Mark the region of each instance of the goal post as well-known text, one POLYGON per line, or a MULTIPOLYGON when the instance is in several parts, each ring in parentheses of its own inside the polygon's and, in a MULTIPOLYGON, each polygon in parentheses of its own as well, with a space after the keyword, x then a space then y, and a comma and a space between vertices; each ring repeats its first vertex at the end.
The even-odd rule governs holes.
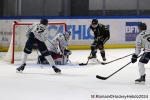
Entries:
MULTIPOLYGON (((13 64, 16 61, 20 61, 22 57, 22 53, 26 42, 27 38, 26 34, 31 26, 35 23, 37 22, 17 22, 15 20, 12 26, 12 36, 9 48, 7 53, 4 59, 4 60, 13 64)), ((48 23, 48 38, 52 38, 58 33, 67 31, 66 30, 66 23, 60 22, 50 22, 52 23, 48 23)), ((37 53, 34 53, 38 51, 36 49, 35 52, 31 54, 28 58, 30 60, 37 60, 37 55, 38 57, 37 53)))

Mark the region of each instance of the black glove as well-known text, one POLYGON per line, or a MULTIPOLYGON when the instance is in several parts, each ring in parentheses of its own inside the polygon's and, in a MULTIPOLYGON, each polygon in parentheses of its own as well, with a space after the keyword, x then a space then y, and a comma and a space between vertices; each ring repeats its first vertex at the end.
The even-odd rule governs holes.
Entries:
POLYGON ((64 51, 64 55, 71 55, 72 53, 70 50, 66 49, 64 51))
POLYGON ((135 54, 133 54, 131 60, 132 63, 135 63, 137 60, 138 56, 135 54))
POLYGON ((103 45, 103 38, 102 37, 98 37, 94 39, 94 42, 100 45, 103 45))

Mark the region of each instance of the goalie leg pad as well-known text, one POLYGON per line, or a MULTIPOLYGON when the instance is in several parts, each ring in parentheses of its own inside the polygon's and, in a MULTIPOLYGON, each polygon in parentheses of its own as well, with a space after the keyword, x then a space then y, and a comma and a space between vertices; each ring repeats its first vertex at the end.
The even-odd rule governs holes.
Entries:
POLYGON ((66 56, 61 57, 63 58, 59 58, 55 59, 56 66, 57 65, 66 65, 68 61, 68 57, 66 56))
POLYGON ((54 60, 56 65, 63 65, 67 64, 69 55, 65 55, 63 56, 52 52, 52 57, 54 60))
MULTIPOLYGON (((51 55, 56 65, 63 65, 67 64, 69 58, 67 57, 69 56, 64 56, 51 52, 52 55, 51 55)), ((41 54, 38 58, 38 62, 36 63, 41 64, 49 64, 49 63, 46 58, 42 55, 41 54)))

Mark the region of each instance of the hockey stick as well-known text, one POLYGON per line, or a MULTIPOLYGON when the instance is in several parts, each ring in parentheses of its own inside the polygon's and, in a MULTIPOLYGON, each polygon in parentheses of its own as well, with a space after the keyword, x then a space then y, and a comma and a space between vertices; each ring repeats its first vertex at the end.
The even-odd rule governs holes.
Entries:
MULTIPOLYGON (((105 80, 109 78, 121 70, 127 66, 131 63, 133 62, 130 62, 128 63, 113 73, 107 77, 103 77, 99 75, 96 75, 97 80, 98 79, 105 80)), ((141 55, 139 56, 137 57, 139 58, 141 56, 143 56, 141 55)))
MULTIPOLYGON (((127 57, 133 54, 134 53, 127 55, 123 57, 118 58, 114 60, 107 62, 100 62, 97 58, 98 63, 103 64, 101 65, 105 65, 116 61, 127 57)), ((80 66, 87 65, 89 61, 89 58, 88 61, 85 63, 81 63, 79 64, 80 66)))
POLYGON ((103 80, 105 80, 112 76, 116 73, 118 72, 125 67, 131 63, 130 61, 129 63, 128 63, 113 73, 107 77, 103 77, 98 75, 96 75, 96 78, 103 80))
MULTIPOLYGON (((87 65, 90 59, 88 58, 87 62, 85 63, 81 63, 78 65, 82 66, 87 65)), ((100 61, 99 61, 97 58, 96 60, 98 63, 99 64, 104 63, 100 61)))
MULTIPOLYGON (((83 66, 88 64, 89 60, 89 57, 86 63, 80 63, 79 66, 83 66)), ((91 52, 90 55, 92 54, 91 52)))
MULTIPOLYGON (((90 59, 88 58, 87 62, 85 63, 81 63, 78 65, 82 66, 87 65, 90 59)), ((102 62, 97 59, 95 60, 100 64, 105 63, 103 62, 102 62)), ((91 53, 90 54, 91 56, 91 53)))
POLYGON ((134 53, 127 55, 123 57, 118 58, 114 60, 107 62, 101 62, 102 65, 108 64, 116 61, 127 57, 133 54, 134 53))

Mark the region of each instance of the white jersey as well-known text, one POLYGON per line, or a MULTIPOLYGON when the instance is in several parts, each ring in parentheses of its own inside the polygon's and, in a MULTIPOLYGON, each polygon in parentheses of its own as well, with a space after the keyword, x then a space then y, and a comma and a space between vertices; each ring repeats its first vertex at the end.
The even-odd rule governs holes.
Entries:
POLYGON ((144 50, 144 52, 150 52, 150 31, 149 31, 145 30, 147 31, 142 31, 141 33, 137 35, 136 40, 136 46, 135 53, 136 55, 140 54, 142 46, 143 46, 144 50))
POLYGON ((48 30, 47 26, 46 26, 42 24, 35 24, 33 25, 32 26, 28 31, 28 33, 33 32, 34 35, 36 39, 37 39, 44 42, 45 40, 46 42, 48 30))
POLYGON ((64 34, 62 33, 58 33, 53 39, 49 41, 49 43, 48 47, 49 51, 51 51, 57 53, 63 53, 65 48, 68 46, 68 40, 66 40, 64 34))

